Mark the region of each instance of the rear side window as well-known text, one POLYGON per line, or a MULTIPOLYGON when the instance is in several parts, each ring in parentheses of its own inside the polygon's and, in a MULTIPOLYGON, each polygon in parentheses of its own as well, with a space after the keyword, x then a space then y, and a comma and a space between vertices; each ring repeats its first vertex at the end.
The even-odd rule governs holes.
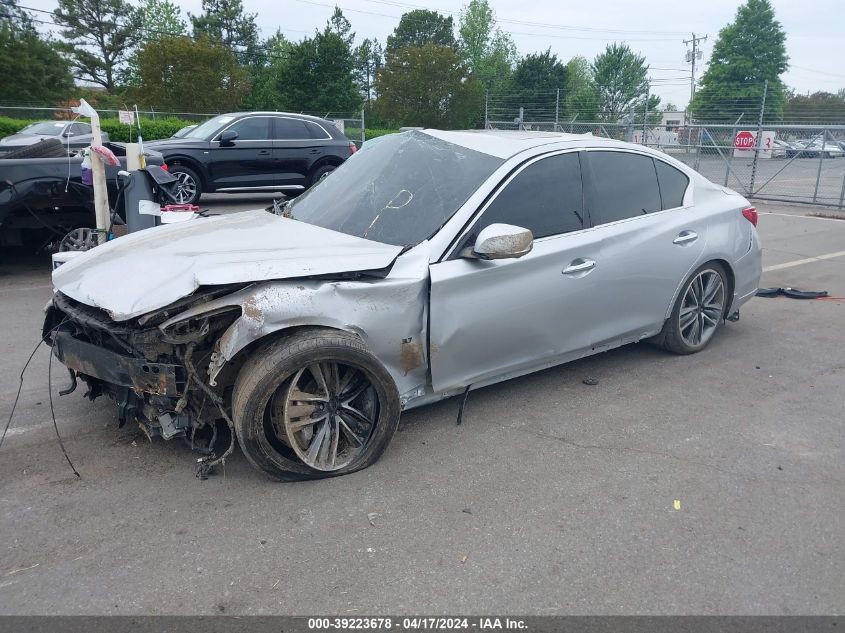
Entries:
POLYGON ((309 121, 304 121, 305 125, 309 132, 311 138, 321 140, 327 140, 331 138, 327 131, 321 127, 321 126, 309 121))
POLYGON ((583 229, 583 198, 579 154, 574 152, 548 157, 529 165, 515 176, 500 192, 485 211, 462 246, 472 246, 481 230, 494 223, 503 223, 529 229, 536 239, 583 229))
POLYGON ((689 183, 689 178, 683 173, 677 169, 660 160, 654 160, 658 179, 663 209, 670 209, 683 206, 683 201, 685 192, 689 183))
POLYGON ((275 134, 274 138, 277 140, 296 140, 311 139, 312 136, 304 121, 296 119, 275 117, 275 134))
POLYGON ((646 214, 663 209, 654 162, 651 157, 633 153, 605 151, 588 152, 593 181, 593 185, 591 213, 595 224, 603 224, 646 214))

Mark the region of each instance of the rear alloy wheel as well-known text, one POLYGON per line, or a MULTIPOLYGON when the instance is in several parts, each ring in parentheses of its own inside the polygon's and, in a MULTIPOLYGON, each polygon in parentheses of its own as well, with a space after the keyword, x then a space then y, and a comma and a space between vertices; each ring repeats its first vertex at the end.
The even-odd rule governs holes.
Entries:
POLYGON ((317 184, 330 175, 337 167, 333 165, 323 165, 315 170, 312 176, 311 174, 309 187, 317 184))
POLYGON ((726 277, 724 270, 720 264, 713 263, 705 265, 696 271, 682 288, 671 315, 664 327, 663 344, 667 350, 680 354, 690 354, 701 350, 707 345, 723 322, 728 299, 726 277))
POLYGON ((178 164, 168 168, 169 172, 179 181, 174 194, 178 204, 196 204, 199 200, 202 194, 201 182, 197 173, 188 167, 178 164))
POLYGON ((236 432, 243 451, 252 464, 273 478, 288 481, 321 478, 346 474, 369 466, 379 458, 395 432, 401 414, 397 389, 389 373, 357 337, 347 332, 310 328, 260 346, 240 369, 233 397, 233 409, 236 432))

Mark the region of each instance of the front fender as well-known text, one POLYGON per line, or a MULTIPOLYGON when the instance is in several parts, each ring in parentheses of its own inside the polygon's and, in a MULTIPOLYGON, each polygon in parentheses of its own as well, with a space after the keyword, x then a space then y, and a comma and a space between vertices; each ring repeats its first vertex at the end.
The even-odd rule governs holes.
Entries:
POLYGON ((428 297, 428 251, 426 243, 399 257, 387 277, 351 280, 302 279, 262 282, 188 310, 172 318, 159 327, 163 330, 178 322, 229 306, 240 306, 241 314, 217 340, 209 369, 210 378, 213 382, 223 366, 249 345, 263 338, 294 327, 311 326, 339 329, 357 334, 391 374, 401 395, 424 388, 428 381, 427 323, 428 297))

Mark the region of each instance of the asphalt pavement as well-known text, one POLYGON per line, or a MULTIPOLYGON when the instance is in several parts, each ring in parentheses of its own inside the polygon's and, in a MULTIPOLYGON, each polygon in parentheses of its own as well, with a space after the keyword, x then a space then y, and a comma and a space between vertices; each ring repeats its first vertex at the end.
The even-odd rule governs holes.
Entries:
MULTIPOLYGON (((58 446, 49 413, 46 349, 38 350, 26 378, 15 418, 0 455, 0 614, 400 614, 404 613, 635 614, 842 614, 845 604, 845 460, 842 453, 845 412, 845 300, 806 301, 756 298, 743 308, 740 322, 727 325, 702 354, 674 356, 642 343, 470 393, 463 425, 455 425, 458 402, 454 399, 403 414, 400 429, 380 462, 365 471, 332 480, 292 484, 270 483, 237 452, 221 473, 203 482, 193 475, 194 456, 182 442, 149 441, 135 428, 117 429, 114 404, 55 394, 67 377, 59 364, 52 366, 57 424, 81 479, 74 477, 58 446)), ((845 221, 809 216, 813 208, 761 205, 760 230, 765 249, 763 286, 791 286, 845 297, 845 221)), ((48 258, 19 256, 0 260, 0 418, 4 424, 16 392, 20 370, 40 337, 41 311, 51 294, 48 258)), ((270 197, 216 197, 214 209, 265 207, 270 197)))

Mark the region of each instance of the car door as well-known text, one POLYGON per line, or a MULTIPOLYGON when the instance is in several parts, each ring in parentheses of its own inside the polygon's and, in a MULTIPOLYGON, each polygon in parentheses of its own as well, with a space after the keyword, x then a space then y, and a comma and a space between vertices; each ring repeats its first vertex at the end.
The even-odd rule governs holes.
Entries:
MULTIPOLYGON (((302 189, 307 187, 310 168, 320 157, 323 151, 321 139, 315 139, 310 128, 303 120, 291 117, 274 117, 274 152, 278 162, 278 175, 280 187, 288 189, 302 189)), ((325 135, 323 142, 332 139, 325 131, 319 128, 319 135, 325 135)))
POLYGON ((458 241, 445 260, 430 266, 430 351, 432 380, 435 390, 441 391, 476 383, 505 374, 525 371, 588 345, 588 331, 595 316, 591 298, 594 288, 590 263, 598 257, 600 245, 589 226, 584 207, 579 152, 566 152, 534 159, 509 176, 458 241), (464 249, 472 247, 481 229, 494 223, 505 223, 530 229, 535 237, 532 251, 520 258, 485 261, 461 256, 464 249))
POLYGON ((235 189, 271 189, 275 184, 276 167, 274 161, 270 128, 271 116, 249 116, 237 120, 219 132, 211 141, 209 171, 216 190, 235 189), (225 132, 234 132, 238 136, 233 140, 221 142, 221 135, 225 132))
POLYGON ((632 151, 589 150, 585 153, 586 165, 587 198, 596 233, 601 244, 595 275, 595 302, 604 307, 603 315, 591 330, 591 345, 598 348, 632 341, 659 331, 677 289, 691 271, 703 251, 707 238, 707 219, 692 206, 689 177, 665 161, 632 151))

